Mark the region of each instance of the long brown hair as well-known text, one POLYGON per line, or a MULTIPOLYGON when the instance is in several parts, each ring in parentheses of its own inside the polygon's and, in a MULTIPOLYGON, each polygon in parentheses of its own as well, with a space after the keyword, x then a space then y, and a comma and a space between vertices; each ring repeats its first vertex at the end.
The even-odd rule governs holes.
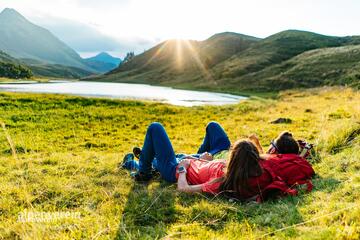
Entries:
POLYGON ((226 196, 233 197, 241 199, 240 195, 242 191, 248 189, 248 179, 251 177, 260 176, 262 173, 262 169, 259 163, 260 158, 258 149, 256 147, 251 141, 247 140, 239 140, 233 145, 231 150, 230 157, 227 167, 226 173, 221 186, 220 189, 226 196))

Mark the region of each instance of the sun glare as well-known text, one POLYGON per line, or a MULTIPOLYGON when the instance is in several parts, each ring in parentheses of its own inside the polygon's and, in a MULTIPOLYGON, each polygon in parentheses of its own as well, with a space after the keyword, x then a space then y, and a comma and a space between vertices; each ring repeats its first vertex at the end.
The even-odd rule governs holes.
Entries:
POLYGON ((175 54, 176 62, 176 67, 179 71, 180 70, 183 68, 183 44, 182 40, 178 39, 174 40, 176 41, 176 56, 175 54))
POLYGON ((190 53, 193 59, 194 59, 197 66, 200 70, 205 78, 211 82, 215 85, 217 85, 217 83, 215 79, 213 78, 211 73, 206 67, 201 58, 199 54, 199 50, 195 47, 193 45, 189 40, 185 40, 182 42, 184 42, 190 51, 190 53))

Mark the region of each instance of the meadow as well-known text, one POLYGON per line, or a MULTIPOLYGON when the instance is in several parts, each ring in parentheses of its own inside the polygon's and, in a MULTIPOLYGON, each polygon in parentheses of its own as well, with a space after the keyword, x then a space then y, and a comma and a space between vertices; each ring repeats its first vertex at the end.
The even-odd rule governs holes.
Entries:
POLYGON ((301 90, 282 91, 276 98, 266 99, 255 97, 235 105, 217 107, 207 106, 187 108, 149 102, 96 99, 57 95, 0 93, 0 214, 0 239, 201 239, 360 239, 360 92, 347 88, 326 88, 301 90), (154 121, 161 122, 165 127, 177 152, 195 153, 202 140, 208 121, 218 121, 226 130, 232 142, 254 133, 258 135, 264 147, 282 130, 291 130, 296 138, 304 139, 316 144, 311 161, 317 174, 313 180, 314 186, 313 192, 266 202, 261 204, 233 202, 222 198, 201 194, 190 195, 176 191, 176 186, 157 179, 146 185, 134 183, 128 172, 117 167, 126 152, 130 152, 133 146, 141 146, 147 126, 154 121), (45 222, 21 222, 18 215, 24 212, 61 212, 80 213, 79 217, 45 222), (270 123, 280 117, 290 118, 293 122, 285 124, 270 123))

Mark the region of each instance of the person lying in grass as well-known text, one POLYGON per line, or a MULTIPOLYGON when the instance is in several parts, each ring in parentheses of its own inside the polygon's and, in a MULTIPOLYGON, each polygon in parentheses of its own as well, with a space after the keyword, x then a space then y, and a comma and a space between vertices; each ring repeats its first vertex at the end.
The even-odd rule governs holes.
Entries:
MULTIPOLYGON (((152 123, 148 128, 142 150, 139 153, 139 164, 134 161, 132 154, 127 154, 124 159, 123 167, 128 169, 135 168, 137 172, 134 177, 136 181, 146 182, 152 178, 152 169, 154 168, 159 171, 163 179, 169 182, 177 182, 177 190, 185 192, 202 192, 214 194, 221 193, 230 197, 242 200, 249 200, 254 199, 258 201, 266 199, 275 193, 278 195, 295 195, 297 192, 292 189, 274 173, 277 170, 271 168, 278 167, 270 161, 266 161, 260 155, 263 151, 258 139, 255 135, 251 135, 250 139, 240 140, 234 143, 230 150, 230 156, 228 161, 224 160, 213 160, 213 155, 230 148, 230 142, 223 128, 217 122, 212 122, 207 125, 205 138, 198 152, 201 155, 185 156, 175 155, 173 148, 164 128, 160 123, 152 123)), ((293 141, 288 139, 290 135, 282 134, 273 144, 279 147, 283 147, 287 151, 295 151, 297 144, 295 140, 293 141)), ((276 151, 282 150, 278 148, 276 151)))
MULTIPOLYGON (((260 154, 260 157, 258 162, 262 170, 262 174, 257 177, 248 177, 246 181, 238 186, 238 191, 232 191, 231 187, 222 184, 221 189, 227 197, 240 199, 255 200, 260 202, 271 197, 290 195, 298 195, 298 186, 305 185, 308 192, 312 190, 313 186, 311 180, 315 173, 311 165, 305 158, 309 155, 312 145, 300 140, 296 141, 291 132, 285 131, 280 133, 276 139, 272 141, 267 152, 265 154, 259 140, 255 134, 249 136, 251 143, 253 143, 260 154), (259 192, 256 188, 260 189, 259 192)), ((233 175, 235 174, 228 173, 228 175, 233 175)))
POLYGON ((223 151, 229 150, 231 144, 229 139, 223 128, 217 122, 209 122, 206 128, 206 133, 203 142, 199 148, 197 154, 190 155, 180 154, 175 154, 172 145, 164 128, 160 123, 153 123, 148 127, 143 147, 141 150, 134 147, 134 153, 139 156, 139 163, 133 160, 135 156, 132 154, 127 154, 124 159, 122 166, 127 169, 134 169, 138 172, 134 175, 136 181, 149 181, 152 177, 152 170, 155 169, 160 172, 163 179, 170 182, 177 182, 177 170, 182 166, 178 164, 186 159, 201 165, 210 161, 213 160, 215 155, 219 154, 223 151))

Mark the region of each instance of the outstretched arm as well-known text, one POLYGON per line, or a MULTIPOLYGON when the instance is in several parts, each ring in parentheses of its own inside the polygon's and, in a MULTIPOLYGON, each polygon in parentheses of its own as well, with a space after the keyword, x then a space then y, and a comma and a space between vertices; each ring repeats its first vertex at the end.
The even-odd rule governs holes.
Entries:
POLYGON ((255 145, 258 149, 260 154, 263 154, 264 152, 262 147, 258 138, 255 134, 253 134, 248 137, 255 145))
POLYGON ((201 154, 200 153, 199 157, 195 157, 190 155, 186 156, 185 159, 191 159, 203 161, 208 162, 213 160, 213 157, 211 153, 205 152, 201 154))
MULTIPOLYGON (((186 172, 181 172, 183 173, 179 173, 179 175, 177 185, 177 190, 183 192, 190 192, 188 193, 197 192, 201 192, 202 190, 202 185, 189 185, 186 178, 186 172)), ((185 159, 179 163, 179 167, 185 167, 186 170, 188 168, 190 164, 190 160, 189 159, 185 159)))
POLYGON ((179 175, 177 189, 178 191, 192 193, 197 192, 201 192, 202 190, 202 184, 196 185, 189 185, 186 178, 186 173, 180 173, 179 175))

